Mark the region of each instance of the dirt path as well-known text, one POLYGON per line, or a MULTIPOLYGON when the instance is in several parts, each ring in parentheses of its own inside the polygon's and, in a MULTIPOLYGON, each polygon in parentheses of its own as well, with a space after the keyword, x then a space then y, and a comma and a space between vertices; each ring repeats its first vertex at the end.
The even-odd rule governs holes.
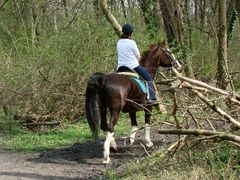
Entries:
MULTIPOLYGON (((103 172, 108 168, 120 170, 123 164, 145 156, 147 155, 145 151, 139 143, 135 143, 135 145, 128 147, 124 146, 124 142, 123 139, 117 138, 116 140, 118 147, 118 152, 114 153, 111 153, 111 160, 112 162, 110 166, 104 166, 102 163, 103 141, 94 142, 92 141, 87 141, 83 143, 76 143, 71 146, 61 148, 39 153, 23 154, 18 152, 14 152, 5 150, 0 150, 0 180, 16 180, 14 179, 23 180, 36 179, 53 180, 57 179, 58 180, 87 179, 96 179, 103 178, 103 172)), ((155 145, 151 150, 149 150, 150 153, 161 147, 162 145, 163 136, 153 133, 152 138, 155 145)), ((142 139, 143 135, 139 135, 137 139, 142 139)))

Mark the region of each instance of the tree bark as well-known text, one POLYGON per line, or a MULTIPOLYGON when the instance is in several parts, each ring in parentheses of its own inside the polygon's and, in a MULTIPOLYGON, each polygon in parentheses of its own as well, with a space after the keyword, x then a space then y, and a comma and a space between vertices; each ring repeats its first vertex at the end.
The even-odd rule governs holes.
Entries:
POLYGON ((195 8, 194 15, 194 19, 196 24, 200 23, 199 22, 199 18, 200 20, 199 15, 199 7, 198 3, 195 2, 196 1, 198 0, 195 0, 194 2, 194 10, 195 8))
POLYGON ((40 34, 39 31, 38 12, 38 7, 35 1, 33 0, 32 3, 32 45, 35 46, 38 41, 38 38, 40 34))
POLYGON ((227 46, 229 47, 231 43, 234 30, 235 30, 235 26, 237 21, 237 14, 238 14, 235 7, 235 0, 230 0, 227 11, 227 46))
POLYGON ((206 0, 200 0, 201 5, 200 18, 201 27, 204 29, 206 21, 206 15, 205 17, 206 9, 206 0))
POLYGON ((123 0, 121 0, 121 6, 124 18, 125 17, 126 19, 127 16, 125 4, 125 1, 123 0))
POLYGON ((178 39, 179 39, 178 36, 177 29, 175 25, 176 23, 174 22, 173 11, 174 13, 172 2, 168 0, 159 0, 160 7, 162 14, 163 21, 166 34, 167 34, 167 39, 170 46, 177 42, 175 41, 179 42, 178 39))
POLYGON ((188 0, 184 0, 183 15, 183 42, 182 47, 183 55, 183 59, 185 70, 186 76, 190 77, 194 79, 194 73, 192 67, 192 62, 190 54, 191 54, 191 30, 190 25, 189 8, 189 2, 188 0))
POLYGON ((240 24, 240 1, 238 0, 236 0, 235 2, 235 6, 237 13, 239 22, 240 24))
POLYGON ((218 29, 219 29, 218 34, 218 55, 217 74, 217 85, 219 88, 226 89, 230 81, 230 78, 228 70, 227 50, 227 36, 226 17, 226 0, 219 0, 218 3, 218 24, 219 22, 218 29))
POLYGON ((100 0, 100 6, 103 13, 108 21, 111 25, 114 30, 118 36, 121 36, 121 26, 116 19, 108 9, 108 7, 107 0, 100 0))
POLYGON ((157 131, 159 132, 157 133, 162 134, 179 134, 196 135, 200 135, 211 136, 215 136, 221 139, 230 141, 238 143, 240 143, 240 137, 236 135, 230 134, 228 134, 224 132, 218 132, 206 130, 198 129, 162 129, 157 131))

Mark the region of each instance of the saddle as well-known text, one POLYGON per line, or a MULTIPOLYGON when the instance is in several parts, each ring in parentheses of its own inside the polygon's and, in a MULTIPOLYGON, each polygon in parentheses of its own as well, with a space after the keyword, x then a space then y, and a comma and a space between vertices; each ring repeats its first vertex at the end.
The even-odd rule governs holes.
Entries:
POLYGON ((118 74, 124 75, 129 77, 135 80, 137 83, 141 88, 144 93, 149 94, 148 90, 148 86, 146 82, 142 80, 141 79, 139 75, 133 70, 132 70, 125 66, 122 66, 118 68, 117 73, 118 74))

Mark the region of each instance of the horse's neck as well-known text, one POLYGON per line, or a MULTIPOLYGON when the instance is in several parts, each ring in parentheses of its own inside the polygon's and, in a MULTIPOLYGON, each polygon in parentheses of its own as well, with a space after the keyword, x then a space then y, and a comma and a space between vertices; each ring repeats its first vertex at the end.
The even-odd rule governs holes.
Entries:
POLYGON ((148 71, 152 78, 154 78, 155 75, 157 70, 157 65, 154 65, 154 62, 153 64, 154 60, 152 59, 148 59, 150 60, 145 59, 141 59, 140 64, 142 66, 148 71))

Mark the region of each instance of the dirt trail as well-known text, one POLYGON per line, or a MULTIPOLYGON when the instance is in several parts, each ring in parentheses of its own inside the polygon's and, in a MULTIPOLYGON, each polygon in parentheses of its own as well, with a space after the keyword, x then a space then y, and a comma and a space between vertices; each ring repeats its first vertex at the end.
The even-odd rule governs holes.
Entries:
MULTIPOLYGON (((87 141, 83 143, 76 143, 71 146, 66 147, 43 152, 39 153, 34 153, 26 154, 4 150, 0 150, 0 180, 16 180, 14 179, 23 180, 36 179, 53 180, 57 179, 58 180, 87 179, 98 179, 103 178, 103 172, 108 168, 119 170, 123 167, 121 166, 129 162, 138 159, 147 155, 145 151, 139 143, 135 143, 135 145, 128 147, 124 146, 124 142, 122 138, 117 138, 116 140, 118 147, 118 151, 115 153, 111 153, 111 162, 112 162, 110 166, 104 166, 102 163, 103 144, 103 140, 96 142, 91 141, 87 141)), ((149 150, 150 153, 158 149, 162 146, 163 141, 166 137, 163 138, 163 136, 156 133, 152 133, 152 138, 155 145, 151 150, 149 150)), ((143 136, 141 135, 136 138, 141 140, 143 136)))

